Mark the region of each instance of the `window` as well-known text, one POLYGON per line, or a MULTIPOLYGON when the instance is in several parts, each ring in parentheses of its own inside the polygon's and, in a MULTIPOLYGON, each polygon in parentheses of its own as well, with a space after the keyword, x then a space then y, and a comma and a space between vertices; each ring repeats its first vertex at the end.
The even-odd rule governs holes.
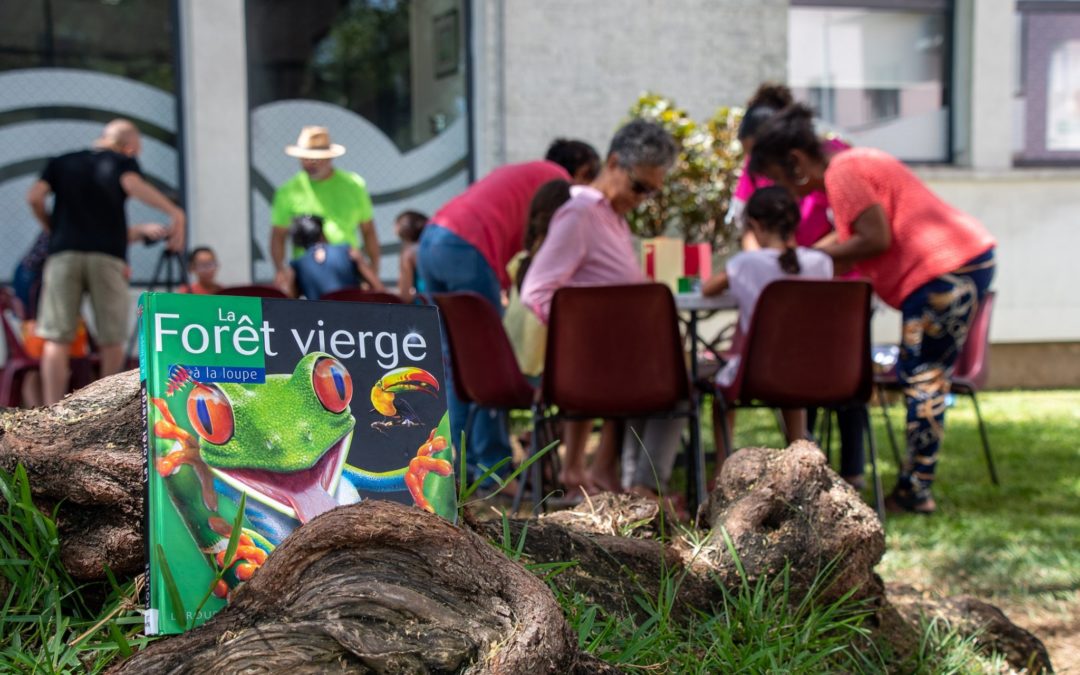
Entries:
POLYGON ((949 83, 951 4, 929 0, 869 0, 860 2, 793 0, 789 15, 788 50, 788 81, 797 99, 810 104, 824 121, 858 144, 881 148, 904 160, 914 162, 945 162, 951 159, 949 83))
MULTIPOLYGON (((0 234, 0 279, 8 279, 18 261, 27 251, 41 230, 25 203, 25 194, 50 157, 89 147, 98 136, 105 121, 124 116, 135 122, 143 134, 143 151, 138 160, 147 179, 172 198, 180 197, 174 20, 175 4, 169 0, 89 2, 85 0, 25 0, 18 2, 0 2, 0 134, 4 153, 0 154, 0 213, 5 214, 0 234)), ((152 277, 162 244, 152 247, 134 246, 129 251, 133 282, 147 282, 152 277)), ((130 222, 159 222, 162 214, 131 199, 128 209, 130 222)))
POLYGON ((334 142, 346 146, 347 153, 335 161, 335 166, 363 176, 375 206, 375 223, 383 249, 383 277, 395 276, 398 245, 393 229, 394 215, 407 208, 430 214, 468 184, 469 152, 466 55, 467 3, 463 0, 327 0, 316 3, 285 2, 281 0, 246 0, 253 206, 254 279, 267 280, 274 276, 269 255, 270 203, 275 189, 299 170, 297 161, 281 152, 285 145, 295 142, 302 125, 327 125, 334 142))
POLYGON ((1022 2, 1018 4, 1020 28, 1020 60, 1018 89, 1014 107, 1016 136, 1013 141, 1017 164, 1080 163, 1080 2, 1022 2))

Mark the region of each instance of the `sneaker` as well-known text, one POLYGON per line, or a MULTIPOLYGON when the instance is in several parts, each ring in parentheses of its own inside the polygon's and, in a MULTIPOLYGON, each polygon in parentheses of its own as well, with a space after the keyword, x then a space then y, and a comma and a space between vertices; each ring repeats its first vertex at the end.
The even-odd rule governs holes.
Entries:
POLYGON ((929 515, 934 513, 936 506, 929 489, 917 492, 908 488, 898 486, 885 498, 885 508, 888 513, 914 513, 922 515, 929 515))

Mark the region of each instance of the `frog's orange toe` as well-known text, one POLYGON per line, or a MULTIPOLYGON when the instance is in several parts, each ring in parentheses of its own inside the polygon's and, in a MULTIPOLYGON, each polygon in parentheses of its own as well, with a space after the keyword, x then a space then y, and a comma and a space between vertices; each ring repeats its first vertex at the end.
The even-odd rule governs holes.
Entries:
POLYGON ((224 580, 218 580, 214 587, 213 594, 217 597, 223 599, 227 598, 229 590, 228 586, 224 580))
POLYGON ((249 580, 253 575, 258 566, 247 563, 240 563, 233 569, 238 580, 243 581, 249 580))

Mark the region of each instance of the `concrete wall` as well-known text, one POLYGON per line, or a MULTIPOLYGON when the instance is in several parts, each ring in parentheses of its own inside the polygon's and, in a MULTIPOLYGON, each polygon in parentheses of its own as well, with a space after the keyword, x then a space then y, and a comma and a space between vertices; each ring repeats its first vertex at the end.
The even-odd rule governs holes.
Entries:
POLYGON ((226 285, 249 283, 251 266, 248 125, 244 0, 192 0, 180 3, 181 48, 184 96, 185 170, 189 228, 189 247, 208 245, 215 250, 221 261, 219 280, 226 285))
POLYGON ((499 164, 537 158, 555 136, 576 137, 592 142, 603 155, 613 132, 638 96, 648 89, 671 97, 696 119, 706 120, 720 105, 742 104, 762 80, 784 80, 786 64, 787 2, 783 0, 631 0, 545 0, 541 2, 474 0, 475 109, 477 174, 481 176, 499 164))

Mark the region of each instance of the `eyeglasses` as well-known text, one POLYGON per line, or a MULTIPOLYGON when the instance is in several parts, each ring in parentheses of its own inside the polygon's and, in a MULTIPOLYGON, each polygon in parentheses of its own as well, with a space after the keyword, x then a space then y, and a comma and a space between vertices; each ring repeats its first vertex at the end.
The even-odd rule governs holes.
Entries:
POLYGON ((661 188, 656 186, 652 186, 645 183, 634 177, 634 175, 627 168, 627 175, 631 182, 631 190, 636 194, 645 197, 649 197, 658 192, 661 188))
POLYGON ((193 266, 195 270, 200 271, 209 271, 214 270, 218 268, 218 262, 199 262, 193 266))

